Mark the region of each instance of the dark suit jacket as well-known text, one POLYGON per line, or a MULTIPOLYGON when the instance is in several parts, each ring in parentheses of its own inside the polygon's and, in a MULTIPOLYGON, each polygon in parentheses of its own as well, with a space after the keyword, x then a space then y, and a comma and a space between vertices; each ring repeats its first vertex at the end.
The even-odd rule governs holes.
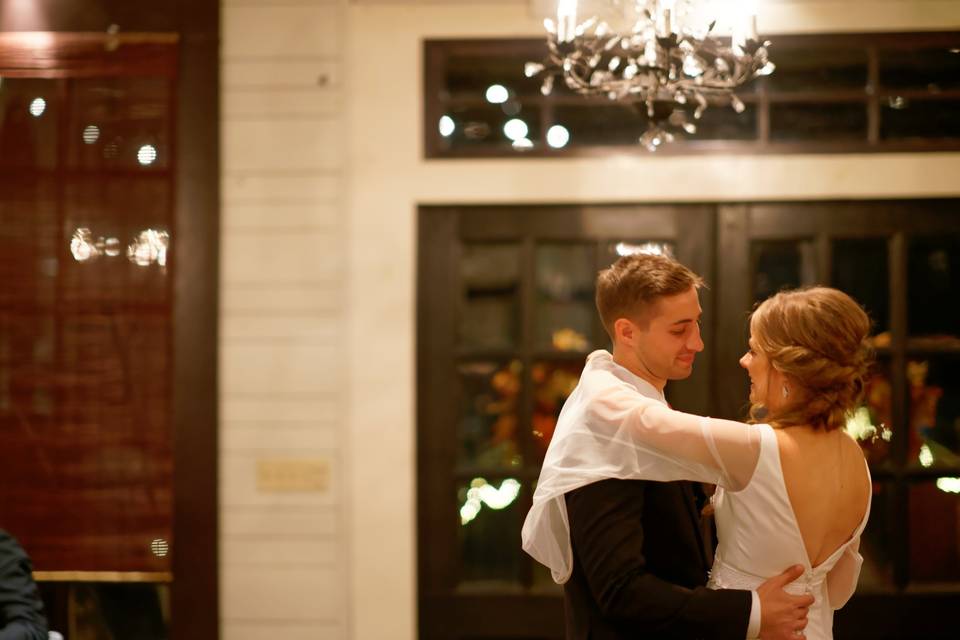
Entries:
POLYGON ((749 591, 706 589, 708 552, 699 525, 699 512, 690 482, 667 483, 612 479, 597 482, 573 491, 565 495, 573 550, 573 572, 564 587, 567 640, 592 639, 596 640, 694 638, 746 640, 752 597, 749 591))
POLYGON ((47 640, 47 624, 43 611, 43 606, 33 579, 31 562, 17 541, 7 532, 0 530, 0 640, 47 640))

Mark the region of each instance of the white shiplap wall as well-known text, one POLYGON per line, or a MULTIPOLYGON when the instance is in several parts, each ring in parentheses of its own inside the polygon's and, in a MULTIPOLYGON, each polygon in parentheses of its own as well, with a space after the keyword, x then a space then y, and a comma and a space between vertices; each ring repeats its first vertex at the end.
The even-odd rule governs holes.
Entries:
POLYGON ((222 0, 221 94, 222 220, 220 391, 221 399, 221 611, 223 640, 259 640, 276 637, 297 640, 348 637, 346 543, 342 482, 344 403, 344 376, 336 363, 343 361, 344 327, 343 118, 341 81, 343 8, 342 0, 222 0), (323 460, 331 473, 324 491, 266 492, 257 487, 257 463, 262 460, 303 460, 323 460))

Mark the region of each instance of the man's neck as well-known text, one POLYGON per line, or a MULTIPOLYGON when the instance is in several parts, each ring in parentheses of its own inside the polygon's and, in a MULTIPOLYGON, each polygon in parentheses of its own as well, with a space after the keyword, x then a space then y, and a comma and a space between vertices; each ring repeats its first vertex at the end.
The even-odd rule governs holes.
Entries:
POLYGON ((659 378, 651 373, 635 355, 632 351, 624 348, 618 348, 615 344, 612 355, 613 361, 650 384, 662 394, 667 380, 659 378))

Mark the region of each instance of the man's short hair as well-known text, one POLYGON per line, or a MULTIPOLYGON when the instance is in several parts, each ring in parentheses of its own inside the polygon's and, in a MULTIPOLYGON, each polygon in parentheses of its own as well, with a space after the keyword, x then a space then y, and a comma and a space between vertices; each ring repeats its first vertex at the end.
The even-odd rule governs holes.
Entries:
POLYGON ((605 329, 612 340, 614 339, 614 323, 619 317, 637 321, 642 320, 645 313, 650 310, 659 298, 681 294, 693 287, 698 289, 704 286, 703 280, 689 269, 675 260, 666 256, 643 253, 638 253, 621 257, 612 266, 599 272, 596 284, 596 306, 605 329))

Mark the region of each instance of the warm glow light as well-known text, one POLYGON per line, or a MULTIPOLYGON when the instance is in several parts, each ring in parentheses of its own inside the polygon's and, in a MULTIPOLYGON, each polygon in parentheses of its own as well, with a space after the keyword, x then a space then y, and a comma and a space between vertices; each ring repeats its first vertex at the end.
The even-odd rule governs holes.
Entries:
POLYGON ((449 115, 443 115, 439 121, 439 133, 444 137, 448 137, 453 134, 456 128, 454 120, 449 115))
POLYGON ((570 139, 570 134, 566 127, 559 125, 552 125, 547 132, 547 139, 548 145, 556 149, 564 148, 568 143, 570 139))
POLYGON ((936 484, 937 488, 944 492, 958 494, 960 494, 960 478, 954 477, 942 477, 937 479, 936 484))
POLYGON ((153 263, 162 266, 166 265, 169 242, 169 234, 165 231, 146 229, 139 234, 127 249, 127 257, 134 264, 145 267, 153 263))
POLYGON ((932 452, 927 444, 923 444, 920 449, 919 456, 919 461, 922 467, 930 467, 934 462, 934 457, 932 452))
POLYGON ((559 351, 585 351, 589 348, 589 343, 585 336, 573 329, 569 328, 562 328, 553 332, 552 336, 552 344, 554 348, 559 351))
POLYGON ((504 135, 509 139, 515 141, 526 138, 529 132, 529 127, 522 119, 514 118, 505 122, 503 129, 504 135))
POLYGON ((672 257, 672 252, 669 245, 662 243, 650 242, 637 245, 624 242, 619 242, 616 246, 615 250, 618 256, 624 256, 642 253, 656 255, 663 255, 672 257))
POLYGON ((577 0, 559 0, 557 12, 557 26, 558 40, 561 42, 568 42, 574 37, 577 23, 577 0))
POLYGON ((113 159, 118 157, 120 149, 120 140, 121 139, 117 138, 107 143, 103 148, 103 154, 104 158, 109 159, 113 159))
POLYGON ((533 148, 533 142, 527 138, 521 138, 512 142, 512 146, 516 149, 520 150, 524 150, 533 148))
POLYGON ((871 422, 869 411, 866 407, 859 407, 853 414, 849 416, 846 422, 845 430, 850 436, 859 441, 863 441, 872 439, 876 436, 878 431, 875 425, 871 422))
POLYGON ((83 131, 82 135, 84 143, 90 145, 96 143, 99 138, 100 134, 99 128, 95 125, 88 125, 83 131))
POLYGON ((483 478, 476 478, 471 481, 471 486, 467 493, 466 502, 460 507, 461 524, 466 525, 478 515, 484 505, 495 510, 502 510, 514 502, 518 496, 521 486, 517 480, 510 478, 504 479, 499 488, 495 488, 483 478))
POLYGON ((120 243, 118 238, 111 237, 106 239, 104 244, 105 248, 104 252, 107 256, 112 257, 119 256, 120 252, 120 243))
MULTIPOLYGON (((43 31, 24 31, 15 33, 9 32, 4 36, 16 41, 18 45, 24 45, 29 48, 34 49, 46 49, 51 47, 54 43, 54 33, 43 31)), ((17 17, 26 18, 26 14, 30 13, 32 7, 36 12, 36 6, 38 3, 27 0, 22 0, 18 3, 12 2, 5 4, 14 5, 9 8, 19 14, 17 17)), ((5 25, 5 29, 13 26, 13 20, 7 20, 8 16, 4 15, 1 21, 5 25)))
POLYGON ((153 540, 151 544, 151 550, 154 555, 158 557, 164 557, 168 554, 169 550, 169 545, 167 541, 163 539, 158 539, 153 540))
POLYGON ((509 99, 509 91, 503 85, 495 84, 487 88, 485 96, 487 101, 493 104, 501 104, 505 102, 509 99))
POLYGON ((138 162, 142 165, 146 166, 151 164, 157 160, 157 149, 152 145, 148 144, 140 147, 137 154, 138 162))
POLYGON ((71 239, 70 247, 71 253, 74 259, 79 262, 85 262, 98 256, 99 252, 97 248, 90 229, 86 228, 77 228, 71 239))
POLYGON ((46 101, 41 97, 37 97, 30 103, 29 107, 29 111, 32 116, 36 117, 40 117, 44 112, 46 108, 46 101))

